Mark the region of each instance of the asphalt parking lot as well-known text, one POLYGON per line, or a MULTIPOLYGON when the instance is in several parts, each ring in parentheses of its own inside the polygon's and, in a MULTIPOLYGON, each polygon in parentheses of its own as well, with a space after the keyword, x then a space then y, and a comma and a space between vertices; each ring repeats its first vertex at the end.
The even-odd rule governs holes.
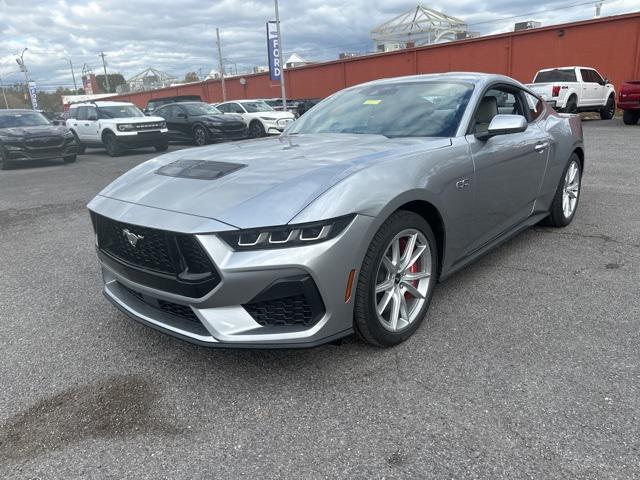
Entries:
POLYGON ((581 201, 575 222, 563 231, 534 227, 438 287, 426 323, 404 344, 388 351, 372 348, 350 339, 341 344, 300 351, 256 351, 212 350, 187 344, 131 321, 104 300, 86 204, 98 190, 124 171, 157 154, 148 152, 112 159, 96 149, 69 166, 55 163, 29 165, 0 173, 0 478, 359 478, 551 478, 620 479, 640 476, 640 127, 626 127, 617 120, 584 122, 587 157, 581 201))

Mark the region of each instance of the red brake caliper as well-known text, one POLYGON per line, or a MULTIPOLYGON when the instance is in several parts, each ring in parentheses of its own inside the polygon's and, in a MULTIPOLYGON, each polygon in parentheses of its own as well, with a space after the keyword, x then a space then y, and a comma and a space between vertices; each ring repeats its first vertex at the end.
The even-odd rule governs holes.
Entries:
MULTIPOLYGON (((401 254, 400 252, 401 257, 404 252, 407 243, 406 238, 401 238, 399 243, 401 252, 401 254)), ((409 269, 410 273, 415 273, 419 271, 419 265, 420 260, 417 260, 409 269)), ((414 297, 408 292, 407 293, 406 291, 404 295, 406 300, 409 300, 414 297)), ((417 289, 418 282, 419 281, 415 280, 411 282, 417 289)))

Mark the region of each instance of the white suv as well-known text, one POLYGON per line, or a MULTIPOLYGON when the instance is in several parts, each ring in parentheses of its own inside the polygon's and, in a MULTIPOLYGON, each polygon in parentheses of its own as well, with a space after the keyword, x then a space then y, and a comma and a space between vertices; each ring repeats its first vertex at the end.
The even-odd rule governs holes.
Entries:
POLYGON ((165 120, 160 117, 146 117, 133 103, 100 101, 96 102, 75 104, 70 107, 66 124, 76 137, 78 145, 78 153, 83 153, 87 147, 104 147, 110 156, 118 156, 128 149, 148 147, 155 147, 156 151, 166 151, 168 147, 168 132, 165 120))
POLYGON ((216 108, 225 113, 233 113, 241 115, 248 126, 250 136, 255 137, 263 137, 267 135, 279 135, 284 129, 288 125, 295 120, 295 116, 291 112, 276 111, 263 100, 237 100, 216 104, 216 108))

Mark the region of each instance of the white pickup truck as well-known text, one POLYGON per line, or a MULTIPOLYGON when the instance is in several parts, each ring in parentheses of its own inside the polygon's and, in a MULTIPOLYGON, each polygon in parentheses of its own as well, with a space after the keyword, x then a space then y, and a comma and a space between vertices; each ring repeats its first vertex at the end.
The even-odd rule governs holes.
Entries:
POLYGON ((614 117, 616 106, 616 94, 614 86, 594 69, 587 67, 574 66, 539 70, 535 76, 532 84, 526 85, 538 94, 549 104, 557 110, 567 113, 590 112, 598 112, 602 119, 610 119, 614 117))

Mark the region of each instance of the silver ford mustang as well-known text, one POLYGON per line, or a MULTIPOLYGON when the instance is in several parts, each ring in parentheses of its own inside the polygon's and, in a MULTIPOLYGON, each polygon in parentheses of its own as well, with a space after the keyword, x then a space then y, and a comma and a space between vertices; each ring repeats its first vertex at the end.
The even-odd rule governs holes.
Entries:
POLYGON ((338 339, 355 332, 364 341, 379 346, 394 346, 413 334, 426 316, 435 285, 513 235, 541 221, 556 228, 570 224, 576 212, 584 163, 584 150, 580 117, 558 114, 525 86, 505 76, 470 73, 454 73, 379 80, 343 90, 317 105, 277 137, 173 152, 143 163, 113 182, 89 203, 107 298, 127 315, 150 326, 193 342, 211 346, 258 347, 308 347, 338 339))

